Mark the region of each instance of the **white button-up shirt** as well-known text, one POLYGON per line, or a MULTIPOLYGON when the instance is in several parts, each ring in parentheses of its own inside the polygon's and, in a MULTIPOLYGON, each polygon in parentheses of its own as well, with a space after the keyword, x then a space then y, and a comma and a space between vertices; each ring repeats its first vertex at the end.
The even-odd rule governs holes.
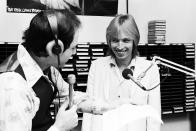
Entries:
MULTIPOLYGON (((93 97, 98 100, 101 100, 108 103, 114 103, 119 100, 125 100, 131 103, 138 105, 142 105, 146 104, 150 105, 156 109, 161 116, 161 112, 160 89, 160 77, 158 67, 156 64, 144 59, 140 57, 134 58, 128 67, 134 66, 133 77, 141 83, 146 89, 150 89, 156 87, 156 88, 150 91, 145 91, 143 90, 131 80, 124 79, 119 69, 114 60, 111 56, 107 56, 93 61, 90 69, 88 77, 87 92, 90 97, 93 97)), ((150 118, 145 118, 124 127, 121 131, 160 131, 160 124, 150 118)), ((102 131, 101 117, 103 116, 99 116, 85 113, 83 116, 83 120, 82 131, 102 131)), ((126 117, 131 117, 130 115, 126 117)))
MULTIPOLYGON (((0 74, 0 130, 3 131, 30 131, 32 126, 32 120, 39 107, 39 98, 37 98, 32 88, 33 85, 43 76, 47 79, 50 84, 51 82, 45 74, 44 76, 43 72, 36 62, 34 61, 30 55, 22 45, 19 45, 18 48, 17 53, 17 57, 18 63, 17 63, 12 67, 17 67, 18 64, 20 64, 23 70, 26 80, 19 74, 15 72, 8 72, 0 74)), ((51 76, 52 80, 56 85, 61 95, 68 96, 69 92, 69 87, 67 83, 65 82, 57 69, 53 67, 51 67, 51 76)), ((52 127, 48 130, 51 131, 57 131, 56 127, 52 127)), ((53 88, 54 91, 54 87, 51 85, 53 88)), ((2 69, 0 66, 0 70, 2 69)))

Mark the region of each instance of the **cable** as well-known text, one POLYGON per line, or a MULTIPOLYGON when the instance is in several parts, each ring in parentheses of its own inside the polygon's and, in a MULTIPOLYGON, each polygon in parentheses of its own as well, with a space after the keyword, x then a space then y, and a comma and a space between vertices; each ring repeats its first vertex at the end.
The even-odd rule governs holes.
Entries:
MULTIPOLYGON (((60 94, 57 83, 58 81, 59 76, 60 72, 59 71, 61 70, 58 70, 58 71, 57 75, 55 72, 54 76, 55 74, 55 84, 57 91, 58 104, 58 108, 60 108, 60 94)), ((61 69, 59 67, 59 66, 58 64, 58 69, 61 69)), ((59 63, 59 62, 58 61, 58 63, 59 63)))
MULTIPOLYGON (((167 79, 167 75, 166 74, 165 78, 162 79, 159 84, 158 84, 152 88, 151 89, 147 89, 144 91, 150 91, 156 88, 157 87, 167 79)), ((169 73, 169 69, 170 68, 166 67, 167 69, 167 73, 169 73)))

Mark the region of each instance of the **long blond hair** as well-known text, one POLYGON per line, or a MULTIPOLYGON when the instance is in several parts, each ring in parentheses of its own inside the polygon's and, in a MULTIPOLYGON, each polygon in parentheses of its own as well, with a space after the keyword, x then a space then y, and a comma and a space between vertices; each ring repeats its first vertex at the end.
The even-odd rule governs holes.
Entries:
MULTIPOLYGON (((121 15, 118 15, 112 20, 107 28, 106 33, 106 37, 107 43, 109 46, 110 48, 111 40, 111 39, 118 36, 120 31, 122 31, 129 35, 133 40, 133 45, 132 58, 133 58, 138 55, 139 55, 137 47, 138 44, 140 39, 140 35, 137 25, 133 16, 129 14, 124 15, 120 14, 121 15)), ((113 52, 112 52, 109 47, 108 52, 108 54, 112 56, 114 56, 113 52)))

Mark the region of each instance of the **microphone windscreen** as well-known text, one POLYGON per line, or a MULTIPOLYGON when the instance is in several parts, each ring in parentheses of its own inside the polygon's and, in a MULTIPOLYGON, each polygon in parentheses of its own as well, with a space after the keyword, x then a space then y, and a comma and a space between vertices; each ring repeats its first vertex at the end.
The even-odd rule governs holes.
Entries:
POLYGON ((122 75, 125 79, 130 79, 129 75, 131 75, 132 77, 133 73, 132 70, 127 68, 123 70, 122 75))
POLYGON ((67 78, 68 78, 68 83, 70 84, 74 84, 76 82, 76 78, 74 74, 69 74, 67 78))

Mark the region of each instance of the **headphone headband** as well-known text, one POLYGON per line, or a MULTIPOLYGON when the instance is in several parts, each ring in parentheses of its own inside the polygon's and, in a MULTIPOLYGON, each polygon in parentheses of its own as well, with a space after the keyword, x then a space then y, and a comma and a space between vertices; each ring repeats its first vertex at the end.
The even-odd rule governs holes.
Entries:
POLYGON ((58 40, 58 26, 57 19, 55 14, 49 13, 51 14, 47 14, 47 18, 50 26, 53 34, 56 40, 57 38, 58 40))
POLYGON ((51 29, 54 37, 55 43, 55 44, 52 49, 52 52, 57 55, 59 55, 61 52, 61 48, 59 44, 58 43, 58 23, 57 18, 55 14, 56 13, 47 13, 47 17, 49 24, 49 25, 51 29))

